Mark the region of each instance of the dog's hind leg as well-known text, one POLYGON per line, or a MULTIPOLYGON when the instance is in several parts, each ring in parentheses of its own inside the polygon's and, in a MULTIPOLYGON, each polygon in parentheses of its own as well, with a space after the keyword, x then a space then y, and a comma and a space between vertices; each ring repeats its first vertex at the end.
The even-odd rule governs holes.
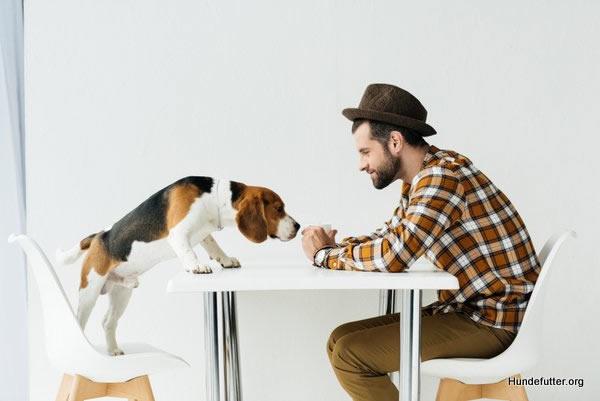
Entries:
POLYGON ((107 277, 98 274, 93 270, 89 272, 85 286, 80 287, 79 292, 79 303, 77 313, 77 318, 81 328, 84 330, 92 310, 103 287, 106 281, 107 277))
POLYGON ((83 264, 81 272, 81 279, 79 293, 79 302, 77 316, 80 326, 84 330, 92 310, 107 280, 110 271, 117 266, 120 262, 112 257, 109 253, 101 237, 97 236, 90 243, 88 252, 83 264))
POLYGON ((118 346, 116 339, 116 331, 118 322, 129 302, 132 292, 132 288, 125 287, 120 285, 113 285, 109 293, 109 308, 103 320, 103 326, 105 333, 108 353, 113 356, 118 355, 123 355, 123 351, 118 346))

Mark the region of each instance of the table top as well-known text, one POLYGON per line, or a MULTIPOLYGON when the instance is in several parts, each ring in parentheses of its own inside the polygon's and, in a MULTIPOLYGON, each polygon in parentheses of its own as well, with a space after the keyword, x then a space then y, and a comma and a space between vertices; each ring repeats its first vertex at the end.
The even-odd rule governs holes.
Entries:
POLYGON ((398 273, 333 270, 314 267, 307 262, 296 261, 280 262, 252 262, 244 264, 241 268, 231 268, 225 269, 219 266, 210 265, 214 273, 208 274, 194 274, 182 271, 173 277, 168 283, 167 292, 172 293, 206 292, 211 291, 254 291, 277 290, 378 289, 458 289, 458 279, 447 272, 435 268, 426 258, 420 258, 408 270, 398 273))

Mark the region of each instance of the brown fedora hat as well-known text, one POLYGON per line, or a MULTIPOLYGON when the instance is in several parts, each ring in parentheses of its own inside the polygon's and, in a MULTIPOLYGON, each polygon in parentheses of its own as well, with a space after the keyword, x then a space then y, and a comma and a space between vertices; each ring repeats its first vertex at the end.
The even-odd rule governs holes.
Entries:
POLYGON ((401 127, 411 128, 423 136, 430 136, 436 134, 435 129, 426 123, 427 111, 418 99, 407 91, 393 85, 377 83, 368 85, 363 95, 358 108, 347 108, 342 111, 343 115, 352 121, 359 119, 364 119, 387 123, 401 127))

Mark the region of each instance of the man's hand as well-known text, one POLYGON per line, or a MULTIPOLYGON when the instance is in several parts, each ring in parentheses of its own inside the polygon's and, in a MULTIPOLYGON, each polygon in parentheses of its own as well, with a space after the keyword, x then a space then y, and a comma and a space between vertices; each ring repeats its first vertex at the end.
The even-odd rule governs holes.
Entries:
POLYGON ((336 247, 335 236, 337 233, 337 229, 325 231, 321 226, 308 226, 302 230, 302 244, 304 252, 311 263, 314 263, 313 257, 317 251, 326 246, 336 247))

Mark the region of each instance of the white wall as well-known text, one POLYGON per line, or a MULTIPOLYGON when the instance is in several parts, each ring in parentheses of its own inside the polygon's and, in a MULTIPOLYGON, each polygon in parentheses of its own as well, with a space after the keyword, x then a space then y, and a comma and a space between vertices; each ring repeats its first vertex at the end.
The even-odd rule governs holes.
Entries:
MULTIPOLYGON (((271 187, 284 197, 290 213, 302 223, 331 222, 343 235, 369 232, 388 218, 399 198, 399 183, 381 192, 374 190, 366 174, 359 174, 349 123, 340 113, 342 108, 356 105, 368 82, 391 82, 411 91, 428 107, 429 121, 439 132, 430 142, 466 154, 506 192, 524 217, 538 250, 553 231, 573 227, 580 235, 577 242, 568 242, 559 256, 546 306, 547 323, 542 364, 524 376, 584 377, 585 387, 529 387, 530 400, 592 400, 599 393, 597 333, 600 327, 592 302, 597 291, 599 260, 596 248, 598 194, 596 168, 600 52, 597 3, 577 1, 569 2, 359 2, 303 1, 290 4, 274 1, 53 1, 25 1, 27 140, 30 231, 47 251, 68 245, 116 220, 157 189, 186 174, 213 175, 271 187)), ((240 293, 239 307, 244 399, 249 400, 349 399, 336 380, 326 359, 325 344, 330 331, 343 322, 373 316, 377 310, 377 291, 358 292, 240 293)), ((154 377, 157 400, 199 400, 204 398, 202 296, 165 295, 166 281, 181 268, 175 261, 157 267, 143 278, 122 321, 118 337, 123 341, 147 341, 183 356, 195 367, 188 372, 154 377)), ((50 367, 43 350, 37 292, 31 291, 31 401, 44 400, 57 389, 59 373, 50 367)), ((231 228, 216 236, 225 249, 241 259, 301 259, 300 241, 251 245, 231 228)), ((77 270, 74 266, 58 272, 73 302, 77 291, 77 270)), ((86 331, 95 340, 102 342, 100 320, 107 304, 102 299, 86 331)), ((423 400, 434 397, 437 380, 423 380, 423 400)))
POLYGON ((23 118, 23 32, 21 0, 5 0, 0 2, 0 356, 0 400, 26 400, 29 394, 28 371, 28 350, 27 281, 24 255, 16 246, 8 244, 7 239, 10 233, 23 232, 25 228, 25 195, 24 148, 22 140, 23 118))
MULTIPOLYGON (((21 160, 21 149, 15 141, 19 135, 13 135, 13 130, 18 124, 18 115, 14 115, 10 107, 13 103, 15 93, 7 90, 7 81, 14 82, 14 76, 10 76, 13 71, 7 57, 0 51, 0 251, 0 400, 22 400, 27 398, 28 390, 28 364, 27 305, 25 261, 22 253, 16 246, 8 244, 6 240, 11 232, 21 232, 25 226, 22 196, 17 189, 23 187, 23 175, 16 172, 21 160)), ((0 7, 0 14, 4 11, 0 7)))

